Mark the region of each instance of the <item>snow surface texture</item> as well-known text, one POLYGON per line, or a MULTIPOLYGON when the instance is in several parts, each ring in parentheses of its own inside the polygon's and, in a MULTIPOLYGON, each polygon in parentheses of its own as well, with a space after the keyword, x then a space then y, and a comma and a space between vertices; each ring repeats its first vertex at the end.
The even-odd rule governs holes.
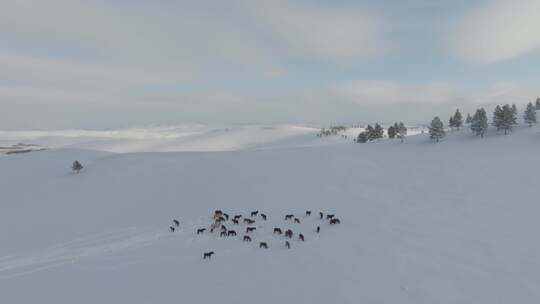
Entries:
MULTIPOLYGON (((519 128, 509 136, 490 133, 483 139, 474 137, 467 131, 452 132, 439 144, 430 143, 426 134, 409 137, 403 144, 397 140, 355 145, 338 137, 319 139, 311 131, 252 144, 246 144, 239 134, 237 144, 223 143, 237 151, 155 153, 114 153, 81 149, 78 135, 73 141, 74 149, 56 148, 51 138, 25 142, 52 147, 45 151, 0 157, 1 210, 0 215, 0 303, 358 303, 540 303, 540 242, 536 241, 539 228, 538 180, 539 128, 519 128), (196 229, 207 226, 214 209, 247 215, 251 210, 260 210, 269 216, 268 223, 257 221, 252 243, 242 243, 243 232, 235 238, 220 238, 211 234, 196 235, 196 229), (292 250, 284 249, 284 237, 271 234, 274 226, 292 229, 305 235, 306 241, 292 240, 292 250), (341 225, 331 226, 317 219, 318 210, 336 214, 342 221, 341 225), (77 158, 86 168, 79 174, 70 173, 71 164, 77 158), (293 213, 302 221, 301 225, 283 222, 283 215, 293 213), (167 231, 174 217, 181 221, 179 230, 173 233, 167 231), (202 253, 215 250, 212 260, 202 260, 202 253), (258 241, 268 241, 269 250, 258 249, 258 241), (304 216, 305 209, 314 211, 309 219, 304 216), (320 235, 313 232, 317 225, 322 226, 320 235)), ((115 152, 132 151, 132 142, 111 138, 115 152)), ((263 138, 264 128, 252 128, 255 139, 263 138)), ((64 138, 61 146, 69 146, 68 140, 64 138)), ((208 143, 207 132, 201 140, 208 143)), ((21 141, 15 136, 6 140, 21 141)))

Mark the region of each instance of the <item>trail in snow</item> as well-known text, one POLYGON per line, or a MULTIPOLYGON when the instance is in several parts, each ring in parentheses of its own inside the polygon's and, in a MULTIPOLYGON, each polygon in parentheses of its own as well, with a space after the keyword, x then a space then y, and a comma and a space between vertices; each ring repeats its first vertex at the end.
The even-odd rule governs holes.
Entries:
POLYGON ((167 233, 165 229, 140 229, 133 227, 116 231, 82 237, 65 243, 58 244, 47 249, 30 252, 25 254, 0 257, 0 278, 8 278, 27 274, 72 263, 75 263, 89 259, 117 253, 121 251, 148 246, 163 238, 176 236, 177 234, 167 233))

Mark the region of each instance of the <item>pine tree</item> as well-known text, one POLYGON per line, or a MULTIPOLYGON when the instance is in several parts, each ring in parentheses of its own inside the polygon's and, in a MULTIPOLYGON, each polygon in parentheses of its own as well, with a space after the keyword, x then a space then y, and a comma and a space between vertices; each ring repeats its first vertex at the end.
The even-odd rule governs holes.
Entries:
POLYGON ((494 111, 493 116, 492 123, 494 127, 496 127, 497 130, 499 130, 503 129, 503 125, 504 115, 503 111, 500 105, 497 105, 494 111))
POLYGON ((504 130, 505 135, 512 130, 513 126, 517 125, 517 108, 514 103, 511 107, 509 104, 506 104, 502 107, 498 105, 495 109, 493 120, 493 125, 499 130, 504 130))
POLYGON ((538 97, 535 104, 536 106, 536 110, 540 110, 540 97, 538 97))
POLYGON ((488 122, 487 115, 486 111, 482 108, 481 108, 477 110, 472 119, 471 126, 470 126, 473 133, 477 136, 479 136, 480 135, 483 139, 484 134, 488 127, 488 122))
POLYGON ((366 131, 364 131, 360 133, 359 134, 356 140, 357 143, 364 143, 368 141, 369 135, 368 137, 368 132, 366 131))
POLYGON ((387 134, 390 139, 394 139, 396 136, 397 131, 394 126, 389 126, 387 130, 387 134))
POLYGON ((429 129, 430 139, 434 140, 437 142, 446 135, 443 124, 439 117, 435 117, 432 121, 429 127, 429 129))
POLYGON ((374 136, 374 128, 370 125, 369 124, 365 130, 366 134, 367 132, 368 141, 371 141, 375 139, 374 136))
POLYGON ((513 125, 517 125, 518 110, 515 104, 512 104, 511 109, 511 116, 509 116, 510 122, 513 125))
POLYGON ((536 111, 534 106, 533 106, 532 102, 529 102, 524 113, 524 121, 531 127, 532 125, 537 123, 536 111))
POLYGON ((452 115, 449 119, 449 124, 448 124, 450 128, 453 128, 454 126, 454 118, 452 115))
MULTIPOLYGON (((397 126, 397 137, 401 139, 401 141, 402 143, 407 134, 407 129, 403 122, 400 122, 397 126)), ((396 125, 395 126, 396 128, 396 125)))
POLYGON ((456 109, 456 111, 454 115, 451 119, 451 123, 450 127, 456 128, 458 131, 463 124, 463 119, 462 115, 459 110, 460 109, 456 109))
POLYGON ((377 123, 376 122, 373 133, 373 138, 376 139, 380 139, 384 137, 384 129, 377 123))
POLYGON ((465 123, 467 124, 471 124, 472 122, 472 118, 470 114, 468 112, 465 123))
POLYGON ((77 160, 75 160, 72 166, 72 170, 77 173, 79 173, 83 168, 82 164, 77 160))

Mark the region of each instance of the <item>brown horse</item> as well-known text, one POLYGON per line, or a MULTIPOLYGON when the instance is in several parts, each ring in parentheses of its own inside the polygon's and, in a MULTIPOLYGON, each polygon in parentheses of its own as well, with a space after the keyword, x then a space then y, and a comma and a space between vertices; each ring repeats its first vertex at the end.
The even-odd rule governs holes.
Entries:
POLYGON ((214 256, 214 252, 212 251, 210 252, 205 252, 203 255, 203 259, 208 259, 206 258, 210 259, 213 254, 214 256))
POLYGON ((288 229, 285 233, 285 237, 292 238, 293 236, 293 231, 289 229, 289 231, 288 229))
POLYGON ((330 224, 332 225, 339 224, 341 223, 339 219, 338 218, 334 218, 330 220, 330 224))
POLYGON ((250 236, 246 235, 243 237, 243 241, 247 242, 251 242, 252 240, 250 236))
POLYGON ((259 247, 260 248, 268 249, 268 246, 266 242, 260 242, 259 247))

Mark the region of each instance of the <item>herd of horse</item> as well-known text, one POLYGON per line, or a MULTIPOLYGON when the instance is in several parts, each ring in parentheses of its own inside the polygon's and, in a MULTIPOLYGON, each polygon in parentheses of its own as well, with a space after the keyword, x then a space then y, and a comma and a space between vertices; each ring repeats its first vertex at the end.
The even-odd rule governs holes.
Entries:
MULTIPOLYGON (((257 227, 253 226, 259 218, 265 221, 269 218, 267 215, 256 210, 251 212, 249 218, 237 213, 233 218, 221 210, 215 210, 212 217, 213 220, 208 230, 206 227, 196 229, 196 235, 204 234, 207 230, 211 233, 219 231, 221 237, 234 237, 238 235, 237 230, 233 229, 229 229, 224 225, 230 222, 234 226, 239 226, 241 222, 247 225, 245 228, 245 232, 242 238, 243 242, 252 242, 253 240, 252 233, 257 230, 257 227)), ((273 235, 284 235, 285 239, 285 248, 290 249, 292 244, 288 241, 293 239, 295 234, 291 228, 284 231, 278 227, 273 228, 273 235)), ((334 225, 342 223, 334 214, 327 214, 325 218, 324 212, 319 212, 319 219, 322 220, 326 219, 329 225, 334 225)), ((293 214, 286 214, 283 221, 299 224, 301 223, 300 219, 293 214)), ((173 225, 168 228, 172 232, 179 228, 180 223, 177 219, 173 219, 173 225)), ((203 253, 203 259, 210 259, 216 253, 213 251, 203 253)), ((269 249, 268 243, 264 241, 260 241, 258 247, 262 249, 269 249)), ((297 240, 304 242, 306 237, 301 233, 297 233, 297 240)), ((309 217, 313 214, 309 209, 305 213, 305 217, 309 217)), ((315 233, 320 233, 321 229, 320 224, 315 228, 315 233)))

